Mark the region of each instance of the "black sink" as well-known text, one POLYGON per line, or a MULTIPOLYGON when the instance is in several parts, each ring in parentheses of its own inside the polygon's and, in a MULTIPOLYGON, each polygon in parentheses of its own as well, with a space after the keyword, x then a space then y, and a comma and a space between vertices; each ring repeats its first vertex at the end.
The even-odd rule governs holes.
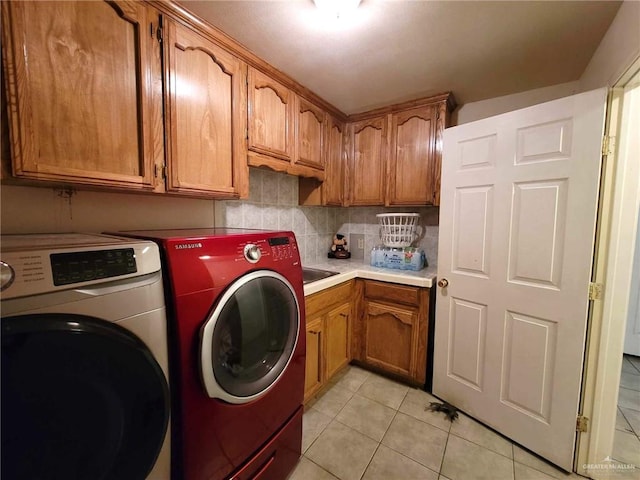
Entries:
POLYGON ((338 274, 340 272, 336 272, 318 269, 310 268, 303 267, 302 272, 303 270, 303 283, 306 284, 330 277, 338 274))

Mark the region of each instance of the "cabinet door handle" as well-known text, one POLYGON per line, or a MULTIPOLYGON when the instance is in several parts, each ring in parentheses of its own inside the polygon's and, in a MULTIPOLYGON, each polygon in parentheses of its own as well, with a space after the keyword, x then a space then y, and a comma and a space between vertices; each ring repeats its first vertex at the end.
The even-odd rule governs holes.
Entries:
POLYGON ((319 334, 321 332, 317 331, 310 330, 308 333, 315 335, 319 334))
POLYGON ((341 313, 338 315, 344 318, 348 318, 348 315, 343 313, 341 313))

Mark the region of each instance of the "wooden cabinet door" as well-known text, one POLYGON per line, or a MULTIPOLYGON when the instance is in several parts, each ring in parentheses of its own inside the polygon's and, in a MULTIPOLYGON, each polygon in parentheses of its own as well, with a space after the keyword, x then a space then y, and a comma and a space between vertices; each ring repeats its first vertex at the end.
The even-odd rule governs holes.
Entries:
POLYGON ((138 189, 153 189, 153 168, 151 106, 149 64, 152 60, 151 42, 155 41, 149 34, 151 12, 142 2, 28 2, 2 2, 3 38, 11 143, 13 175, 17 177, 138 189))
POLYGON ((391 205, 432 205, 434 201, 433 180, 435 165, 435 114, 437 110, 432 105, 392 114, 390 139, 388 196, 387 203, 391 205))
POLYGON ((307 322, 306 331, 306 360, 304 397, 305 401, 309 398, 321 388, 324 380, 323 367, 323 338, 324 334, 322 317, 318 317, 307 322))
POLYGON ((351 303, 346 303, 328 313, 325 319, 326 345, 326 378, 331 378, 336 372, 349 363, 350 359, 350 341, 351 303))
POLYGON ((392 306, 372 301, 365 301, 365 314, 364 318, 365 338, 365 362, 391 372, 409 377, 413 375, 415 370, 418 338, 418 326, 416 309, 398 306, 392 306))
POLYGON ((311 103, 303 99, 298 97, 297 106, 297 157, 295 163, 321 170, 325 169, 325 151, 324 147, 325 137, 325 131, 327 122, 325 112, 311 103))
POLYGON ((343 153, 343 141, 344 125, 332 117, 329 117, 327 126, 326 157, 325 171, 326 175, 323 185, 323 205, 342 206, 344 201, 344 185, 345 163, 343 153))
POLYGON ((253 68, 249 68, 248 81, 249 150, 291 162, 293 158, 294 144, 294 111, 295 95, 284 86, 253 68))
POLYGON ((165 111, 165 126, 167 133, 168 190, 196 194, 218 194, 222 197, 248 197, 248 171, 244 133, 246 129, 246 101, 245 90, 246 66, 240 60, 185 26, 169 20, 166 27, 167 34, 165 38, 166 54, 165 82, 166 86, 165 111))
POLYGON ((384 205, 385 201, 386 161, 387 123, 387 116, 360 121, 350 125, 350 154, 348 175, 350 180, 349 204, 354 206, 361 205, 384 205))

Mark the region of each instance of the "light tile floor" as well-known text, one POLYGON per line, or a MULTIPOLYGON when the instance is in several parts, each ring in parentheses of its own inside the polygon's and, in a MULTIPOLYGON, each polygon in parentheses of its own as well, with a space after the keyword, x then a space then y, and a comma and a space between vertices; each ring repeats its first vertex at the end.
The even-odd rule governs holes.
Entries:
MULTIPOLYGON (((614 439, 613 458, 618 461, 625 464, 631 464, 640 466, 640 357, 624 355, 621 374, 616 427, 614 439)), ((640 479, 640 474, 636 477, 640 479)))
MULTIPOLYGON (((437 399, 425 392, 390 380, 351 365, 333 382, 331 388, 307 408, 303 418, 303 456, 288 480, 408 480, 413 479, 436 480, 521 480, 584 479, 576 474, 567 474, 463 414, 452 424, 443 414, 425 410, 425 406, 437 399)), ((621 411, 627 421, 625 434, 634 435, 632 425, 640 428, 640 412, 627 407, 621 411)), ((623 476, 617 475, 610 478, 623 480, 640 478, 625 471, 623 476)))

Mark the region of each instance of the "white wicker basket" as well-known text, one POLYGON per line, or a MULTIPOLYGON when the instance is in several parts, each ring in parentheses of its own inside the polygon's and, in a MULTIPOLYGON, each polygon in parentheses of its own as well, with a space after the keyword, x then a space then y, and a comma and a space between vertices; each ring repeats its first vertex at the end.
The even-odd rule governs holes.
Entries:
POLYGON ((380 237, 384 245, 388 247, 409 247, 417 239, 420 233, 421 229, 418 225, 420 215, 416 213, 390 213, 386 214, 376 214, 380 225, 380 237))

